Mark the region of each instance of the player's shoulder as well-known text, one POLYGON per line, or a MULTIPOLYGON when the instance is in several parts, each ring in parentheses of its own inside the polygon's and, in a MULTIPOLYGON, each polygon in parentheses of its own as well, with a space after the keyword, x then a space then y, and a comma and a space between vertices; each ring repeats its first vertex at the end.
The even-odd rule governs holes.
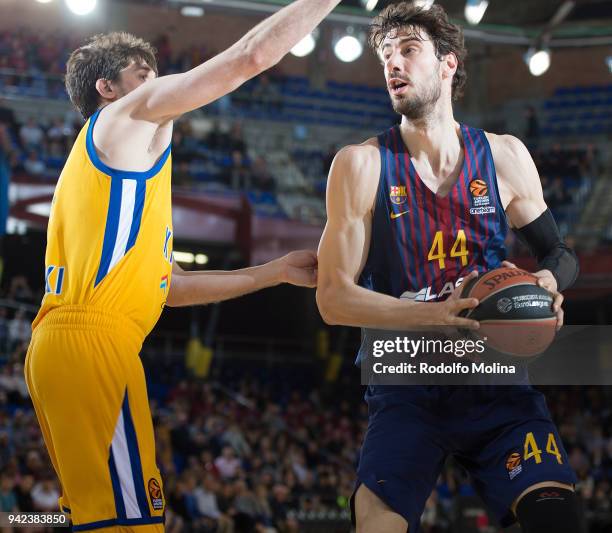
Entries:
POLYGON ((524 194, 527 194, 528 189, 533 187, 536 182, 539 183, 539 176, 530 154, 524 143, 518 138, 512 135, 507 134, 499 135, 485 132, 489 142, 495 166, 498 183, 503 187, 507 186, 516 191, 520 191, 524 194))
POLYGON ((343 147, 337 154, 332 165, 328 182, 328 198, 349 205, 358 206, 360 212, 371 208, 378 184, 381 168, 381 162, 376 139, 370 139, 360 144, 354 144, 343 147))
POLYGON ((353 158, 365 159, 378 156, 379 154, 377 138, 371 138, 359 144, 349 144, 340 149, 337 156, 348 159, 353 158))
POLYGON ((353 144, 347 145, 340 149, 335 158, 334 165, 340 165, 344 168, 358 171, 358 174, 366 173, 374 167, 380 167, 380 155, 376 138, 371 138, 360 144, 353 144))
POLYGON ((495 159, 501 159, 523 157, 529 153, 523 142, 518 138, 510 134, 496 134, 484 131, 491 148, 492 154, 495 159))

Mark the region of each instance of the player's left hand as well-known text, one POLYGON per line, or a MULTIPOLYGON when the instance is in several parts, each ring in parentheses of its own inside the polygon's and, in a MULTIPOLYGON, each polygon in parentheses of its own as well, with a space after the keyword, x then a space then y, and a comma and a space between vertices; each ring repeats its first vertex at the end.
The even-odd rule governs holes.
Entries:
MULTIPOLYGON (((548 270, 544 269, 532 274, 538 278, 537 284, 548 291, 552 295, 553 299, 552 310, 556 313, 557 319, 557 331, 562 327, 564 319, 564 312, 562 308, 562 305, 564 298, 562 294, 558 292, 557 282, 552 273, 548 270)), ((509 268, 517 268, 516 265, 508 261, 503 261, 502 266, 509 268)))
POLYGON ((317 256, 316 252, 309 250, 300 250, 291 252, 278 260, 281 266, 281 281, 298 286, 315 288, 317 284, 317 256))

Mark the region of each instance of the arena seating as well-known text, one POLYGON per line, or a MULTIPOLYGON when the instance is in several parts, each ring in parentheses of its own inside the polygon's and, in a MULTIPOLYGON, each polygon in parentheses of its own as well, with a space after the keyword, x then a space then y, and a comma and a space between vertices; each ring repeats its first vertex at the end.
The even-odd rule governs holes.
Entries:
POLYGON ((612 132, 612 85, 563 87, 558 88, 552 97, 543 103, 543 125, 541 133, 548 136, 561 137, 567 136, 604 135, 612 132))

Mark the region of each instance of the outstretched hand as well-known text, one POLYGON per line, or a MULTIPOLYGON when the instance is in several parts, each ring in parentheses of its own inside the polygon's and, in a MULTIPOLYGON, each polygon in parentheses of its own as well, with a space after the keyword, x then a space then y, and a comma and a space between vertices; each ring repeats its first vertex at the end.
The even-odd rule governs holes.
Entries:
POLYGON ((309 250, 292 251, 278 260, 281 265, 281 278, 282 282, 289 283, 293 285, 312 288, 317 286, 317 256, 316 252, 309 250))

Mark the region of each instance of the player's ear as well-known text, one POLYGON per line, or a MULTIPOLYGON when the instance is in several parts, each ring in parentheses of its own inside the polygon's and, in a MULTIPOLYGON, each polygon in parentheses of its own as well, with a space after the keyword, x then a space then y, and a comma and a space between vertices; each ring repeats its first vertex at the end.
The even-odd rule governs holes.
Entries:
POLYGON ((453 77, 458 67, 458 61, 456 55, 450 51, 442 60, 443 72, 443 78, 453 77))
POLYGON ((110 80, 104 79, 98 79, 95 86, 97 91, 104 99, 113 100, 118 96, 113 84, 110 80))

